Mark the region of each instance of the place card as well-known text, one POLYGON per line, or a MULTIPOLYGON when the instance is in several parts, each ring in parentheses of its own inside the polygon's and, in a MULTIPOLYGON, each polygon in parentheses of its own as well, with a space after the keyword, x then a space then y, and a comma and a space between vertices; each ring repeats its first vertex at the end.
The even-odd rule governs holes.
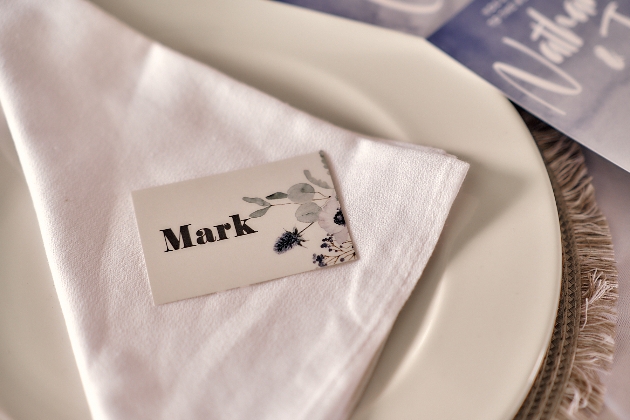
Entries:
POLYGON ((324 153, 320 152, 255 167, 132 192, 133 202, 154 302, 160 304, 250 285, 295 274, 348 262, 357 258, 345 215, 324 153))

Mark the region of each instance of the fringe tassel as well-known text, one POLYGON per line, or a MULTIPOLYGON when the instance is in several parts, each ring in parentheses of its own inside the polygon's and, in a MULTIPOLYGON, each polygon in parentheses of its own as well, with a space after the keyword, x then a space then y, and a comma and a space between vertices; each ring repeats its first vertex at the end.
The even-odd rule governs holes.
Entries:
POLYGON ((598 374, 610 370, 613 358, 615 326, 617 319, 616 307, 617 295, 617 273, 608 223, 596 204, 594 190, 586 168, 580 146, 554 129, 520 110, 532 132, 549 170, 555 178, 560 191, 555 191, 556 195, 560 194, 564 202, 574 235, 580 272, 581 302, 579 329, 575 354, 565 356, 573 359, 569 378, 556 411, 551 418, 558 420, 592 420, 603 408, 605 389, 598 374))

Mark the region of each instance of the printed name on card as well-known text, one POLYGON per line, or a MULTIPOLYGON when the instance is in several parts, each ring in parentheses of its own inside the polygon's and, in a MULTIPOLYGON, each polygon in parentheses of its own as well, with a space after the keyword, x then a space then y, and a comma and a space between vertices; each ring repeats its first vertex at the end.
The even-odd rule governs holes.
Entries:
POLYGON ((249 285, 352 261, 357 257, 348 227, 347 220, 324 153, 320 152, 254 167, 192 180, 135 191, 132 196, 153 298, 156 305, 249 285))

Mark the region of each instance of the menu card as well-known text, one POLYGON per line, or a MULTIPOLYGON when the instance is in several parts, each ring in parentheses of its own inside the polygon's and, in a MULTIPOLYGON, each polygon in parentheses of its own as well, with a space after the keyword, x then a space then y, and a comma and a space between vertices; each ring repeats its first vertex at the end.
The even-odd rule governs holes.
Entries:
POLYGON ((472 0, 278 0, 283 2, 297 5, 332 14, 421 36, 426 36, 434 31, 472 0))
POLYGON ((561 1, 539 0, 476 0, 428 38, 431 42, 496 86, 515 102, 571 137, 625 169, 630 171, 630 49, 630 1, 565 0, 561 1))

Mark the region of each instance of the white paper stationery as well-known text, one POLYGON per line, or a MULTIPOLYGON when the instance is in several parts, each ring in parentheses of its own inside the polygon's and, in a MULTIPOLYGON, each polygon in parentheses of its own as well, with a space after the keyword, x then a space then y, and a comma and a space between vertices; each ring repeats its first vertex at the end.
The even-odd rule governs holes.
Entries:
POLYGON ((134 205, 154 300, 158 304, 248 285, 355 260, 356 254, 342 207, 324 153, 320 152, 227 173, 137 191, 133 193, 134 205))

